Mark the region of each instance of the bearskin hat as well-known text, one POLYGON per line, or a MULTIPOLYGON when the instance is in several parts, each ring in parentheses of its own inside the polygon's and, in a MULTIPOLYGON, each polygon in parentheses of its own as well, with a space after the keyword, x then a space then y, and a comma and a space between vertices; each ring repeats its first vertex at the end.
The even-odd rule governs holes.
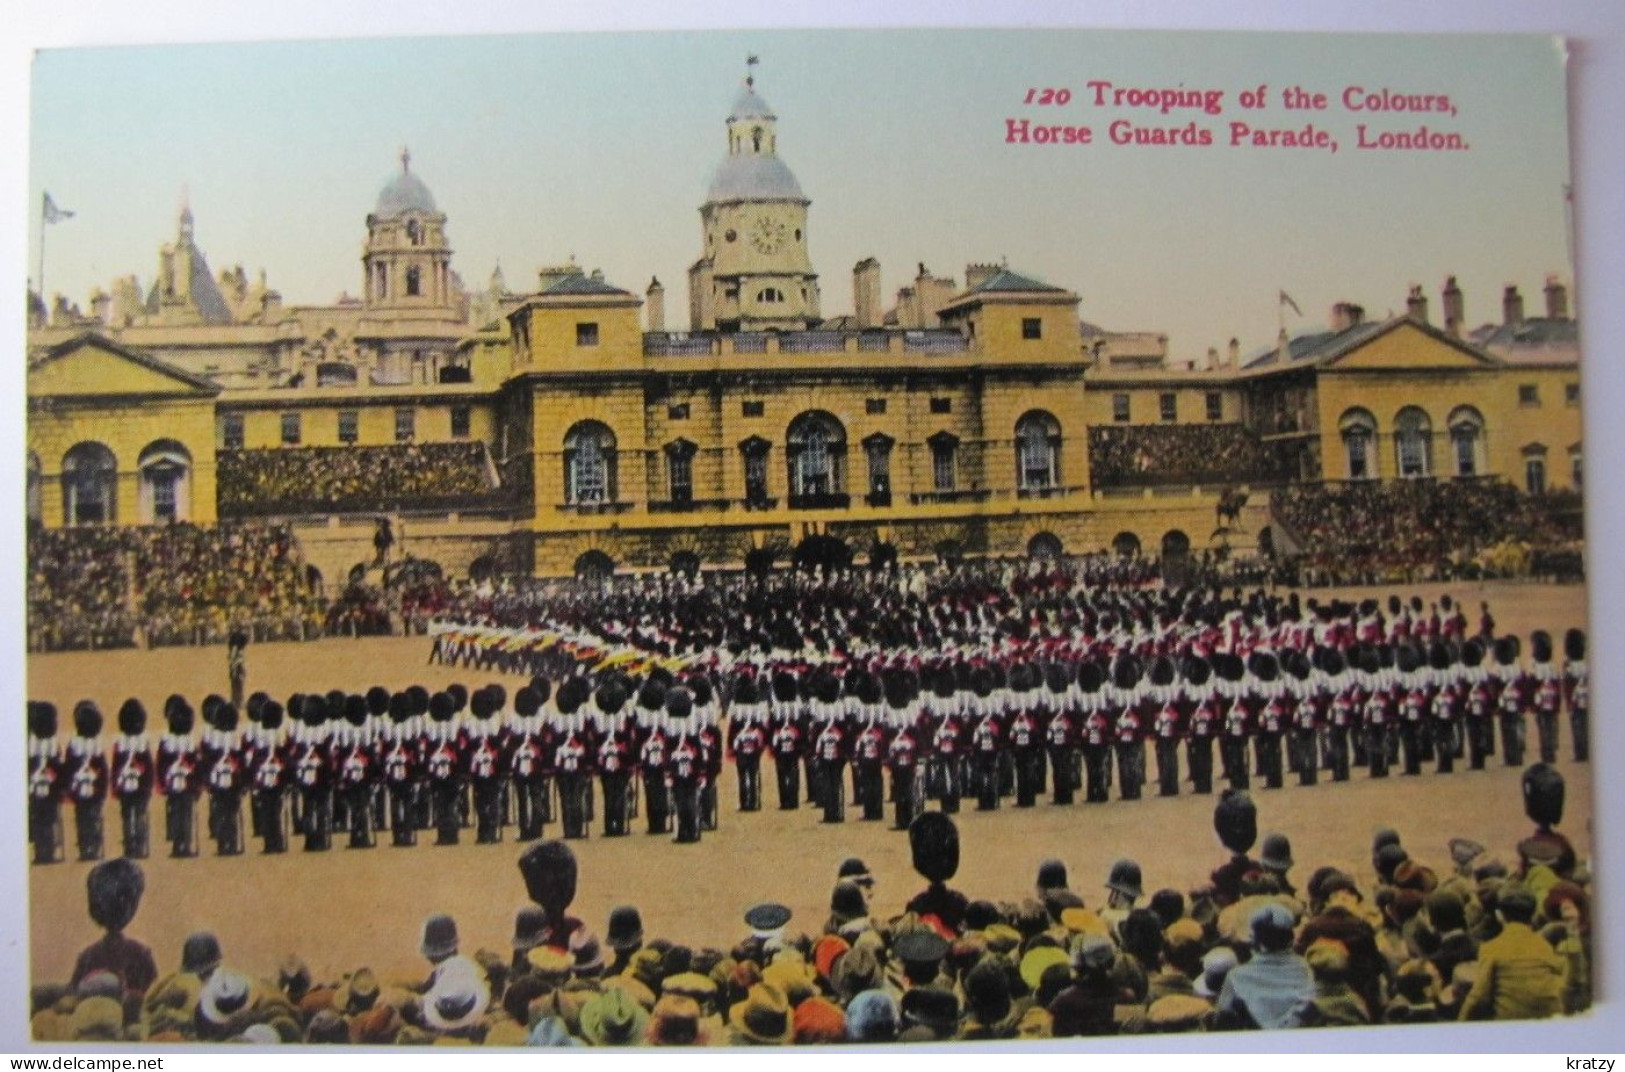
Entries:
POLYGON ((1547 763, 1537 763, 1527 768, 1523 775, 1522 782, 1525 810, 1527 817, 1542 828, 1554 827, 1561 822, 1565 799, 1565 783, 1563 775, 1547 763))
POLYGON ((272 700, 268 700, 260 707, 260 720, 263 727, 269 730, 275 730, 282 726, 284 718, 284 711, 281 705, 272 700))
POLYGON ((137 863, 121 857, 100 862, 88 874, 86 882, 89 916, 101 927, 110 931, 122 931, 133 919, 139 907, 145 886, 143 873, 137 863))
POLYGON ((1234 854, 1243 855, 1251 849, 1257 838, 1257 819, 1256 806, 1248 793, 1240 790, 1225 789, 1216 805, 1214 815, 1214 827, 1222 844, 1234 854))
POLYGON ((1585 632, 1578 628, 1570 628, 1565 634, 1564 646, 1565 654, 1570 661, 1579 661, 1585 659, 1586 653, 1587 638, 1585 632))
POLYGON ((358 694, 351 694, 345 698, 343 709, 343 716, 346 722, 354 726, 360 726, 364 724, 369 714, 370 706, 366 697, 358 694))
POLYGON ((537 691, 531 687, 527 686, 519 689, 515 696, 514 706, 516 714, 522 717, 530 717, 536 715, 543 702, 537 691))
POLYGON ((665 699, 665 710, 669 717, 680 720, 688 718, 693 711, 693 696, 687 688, 679 686, 668 690, 665 699))
POLYGON ((1102 686, 1106 680, 1105 673, 1100 663, 1094 660, 1089 660, 1080 664, 1078 671, 1078 684, 1083 691, 1089 693, 1097 692, 1102 686))
POLYGON ((1464 666, 1475 668, 1482 664, 1486 654, 1482 640, 1475 638, 1469 640, 1463 645, 1461 653, 1461 660, 1464 666))
POLYGON ((1070 686, 1073 677, 1065 665, 1058 663, 1051 663, 1044 669, 1044 683, 1047 690, 1056 695, 1064 694, 1070 686))
POLYGON ((774 698, 781 702, 794 702, 798 697, 799 691, 798 682, 794 674, 785 669, 774 672, 772 682, 774 698))
POLYGON ((1185 659, 1183 667, 1183 676, 1192 684, 1198 686, 1205 685, 1211 677, 1212 669, 1209 661, 1200 656, 1191 655, 1185 659))
POLYGON ((580 676, 573 676, 565 681, 559 686, 556 698, 556 707, 562 715, 574 715, 590 697, 590 687, 587 680, 580 676))
POLYGON ((561 915, 574 899, 577 885, 577 863, 574 853, 568 845, 558 840, 549 840, 534 845, 519 858, 518 865, 529 896, 532 901, 554 916, 561 915))
POLYGON ((620 681, 612 679, 599 687, 594 698, 596 704, 600 711, 608 715, 615 715, 623 708, 628 698, 627 690, 620 681))
POLYGON ((121 733, 130 736, 134 736, 144 732, 147 724, 147 714, 145 708, 138 699, 131 697, 122 704, 118 713, 118 724, 121 733))
POLYGON ((913 868, 930 883, 944 883, 957 873, 960 853, 957 828, 950 817, 940 812, 928 811, 916 817, 908 828, 913 868))
POLYGON ((1422 666, 1422 660, 1421 653, 1412 645, 1407 644, 1400 647, 1397 652, 1397 663, 1400 670, 1406 673, 1414 672, 1422 666))
POLYGON ((1546 630, 1538 630, 1531 634, 1530 640, 1531 654, 1536 663, 1548 663, 1552 660, 1554 648, 1551 635, 1546 630))
POLYGON ((58 717, 55 705, 45 701, 28 701, 27 712, 29 731, 33 736, 40 738, 48 738, 56 735, 58 717))
POLYGON ((216 717, 216 726, 222 733, 231 733, 237 729, 239 722, 239 714, 236 706, 228 702, 218 705, 216 717))
POLYGON ((1172 659, 1165 655, 1158 657, 1152 665, 1150 673, 1150 679, 1153 684, 1160 686, 1171 685, 1175 678, 1175 669, 1172 659))
MULTIPOLYGON (((453 698, 446 692, 437 692, 431 698, 429 708, 430 717, 437 722, 445 722, 450 721, 456 712, 453 698)), ((407 697, 409 704, 411 697, 407 697)))
POLYGON ((96 704, 88 700, 82 700, 74 706, 73 719, 76 734, 82 737, 96 737, 101 733, 103 726, 103 718, 96 704))
POLYGON ((1141 668, 1138 660, 1132 656, 1124 655, 1118 659, 1113 667, 1112 674, 1113 683, 1120 689, 1130 689, 1138 685, 1141 675, 1141 668))
POLYGON ((1277 658, 1269 652, 1255 652, 1249 657, 1248 668, 1252 675, 1265 682, 1273 682, 1279 677, 1280 667, 1277 658))
POLYGON ((170 732, 177 736, 185 736, 192 731, 194 724, 194 711, 184 697, 176 694, 170 696, 165 702, 165 720, 170 732))

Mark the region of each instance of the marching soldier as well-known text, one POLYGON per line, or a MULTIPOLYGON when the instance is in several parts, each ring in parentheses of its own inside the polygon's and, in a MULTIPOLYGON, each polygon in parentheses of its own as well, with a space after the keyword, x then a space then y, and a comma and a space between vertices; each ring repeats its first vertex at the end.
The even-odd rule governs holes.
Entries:
POLYGON ((1219 657, 1216 664, 1221 673, 1220 695, 1225 698, 1221 744, 1221 757, 1224 776, 1233 790, 1246 790, 1250 784, 1247 750, 1247 741, 1252 732, 1252 716, 1241 687, 1242 664, 1238 655, 1226 654, 1219 657))
POLYGON ((429 721, 424 731, 423 759, 433 826, 436 831, 436 846, 454 846, 460 842, 460 830, 463 823, 462 798, 465 764, 464 742, 453 720, 456 702, 449 692, 438 692, 429 701, 429 721))
POLYGON ((1389 755, 1386 739, 1391 732, 1392 712, 1390 706, 1392 691, 1377 677, 1379 669, 1374 649, 1366 648, 1361 652, 1364 662, 1362 669, 1373 679, 1362 711, 1363 735, 1370 778, 1384 778, 1388 776, 1389 755))
POLYGON ((241 708, 244 702, 244 693, 246 681, 246 649, 248 637, 245 631, 239 628, 231 631, 228 638, 228 647, 227 654, 229 687, 232 705, 241 708))
POLYGON ((365 698, 359 695, 346 696, 342 705, 343 722, 335 726, 336 734, 332 744, 334 759, 337 766, 338 791, 343 797, 349 833, 349 848, 370 848, 374 846, 371 801, 376 782, 375 754, 368 723, 368 710, 365 698))
POLYGON ((333 825, 332 792, 332 767, 325 703, 320 695, 305 695, 298 702, 299 722, 293 727, 292 760, 300 811, 300 831, 304 837, 304 852, 326 851, 330 848, 333 825))
POLYGON ((1040 789, 1040 776, 1045 764, 1042 735, 1044 726, 1052 719, 1070 685, 1070 675, 1065 667, 1057 664, 1050 664, 1043 668, 1043 688, 1029 691, 1011 714, 1007 736, 1015 767, 1016 806, 1022 808, 1033 807, 1040 789))
POLYGON ((818 730, 815 746, 823 811, 823 823, 844 823, 845 794, 844 775, 847 747, 840 720, 826 712, 821 726, 818 730))
POLYGON ((670 834, 671 801, 670 796, 670 742, 664 711, 666 688, 657 681, 649 680, 641 687, 637 703, 640 716, 644 722, 644 731, 639 747, 639 766, 642 776, 649 834, 670 834))
POLYGON ((477 844, 495 844, 501 840, 501 812, 504 789, 504 754, 506 749, 501 726, 496 717, 506 696, 494 685, 476 691, 469 699, 472 716, 466 732, 466 768, 472 792, 477 844))
POLYGON ((1079 683, 1083 701, 1083 719, 1080 733, 1086 776, 1086 803, 1105 803, 1109 798, 1109 790, 1112 753, 1111 748, 1114 727, 1105 707, 1105 699, 1101 692, 1105 679, 1104 671, 1099 664, 1091 661, 1081 664, 1079 671, 1079 683))
POLYGON ((1292 769, 1298 774, 1300 787, 1317 785, 1320 753, 1320 734, 1324 709, 1330 698, 1322 686, 1311 681, 1317 676, 1303 650, 1293 650, 1283 656, 1281 662, 1291 680, 1286 680, 1290 698, 1289 751, 1292 769))
POLYGON ((223 700, 216 704, 213 731, 205 734, 205 750, 206 768, 204 776, 210 799, 209 813, 210 833, 216 844, 218 856, 233 856, 243 853, 243 832, 241 801, 244 785, 243 761, 238 736, 238 712, 235 706, 223 700))
POLYGON ((195 805, 201 784, 200 757, 193 738, 194 712, 188 702, 180 695, 171 695, 165 702, 166 733, 159 741, 156 763, 157 782, 165 801, 165 819, 166 839, 171 845, 171 855, 176 858, 189 858, 196 855, 195 832, 195 805))
POLYGON ((710 678, 698 672, 686 676, 684 683, 694 697, 693 716, 702 756, 703 778, 699 799, 701 827, 707 831, 715 831, 718 827, 718 791, 724 756, 724 741, 718 723, 720 713, 710 678))
POLYGON ((1422 668, 1420 653, 1411 645, 1400 647, 1397 657, 1401 677, 1397 687, 1400 691, 1401 709, 1400 731, 1405 776, 1421 775, 1423 736, 1433 718, 1422 668))
POLYGON ((1444 774, 1452 773, 1456 756, 1456 738, 1465 704, 1465 690, 1464 683, 1456 667, 1448 645, 1441 641, 1434 641, 1429 655, 1434 681, 1431 706, 1432 720, 1427 730, 1433 743, 1437 764, 1437 773, 1444 774))
MULTIPOLYGON (((991 671, 981 666, 973 674, 974 707, 968 717, 974 721, 971 738, 971 760, 977 798, 977 811, 997 810, 999 801, 999 758, 1004 749, 1003 735, 998 712, 991 700, 993 691, 991 671)), ((1033 671, 1029 664, 1018 664, 1010 671, 1016 693, 1023 695, 1027 692, 1028 673, 1033 671)))
POLYGON ((594 699, 598 709, 610 723, 609 730, 603 736, 597 747, 594 764, 600 779, 604 802, 604 835, 609 838, 628 834, 629 792, 631 788, 632 748, 629 732, 617 722, 628 697, 626 688, 619 679, 612 678, 598 688, 594 699))
POLYGON ((1524 712, 1528 706, 1530 678, 1517 667, 1518 645, 1516 636, 1507 635, 1496 639, 1494 646, 1494 653, 1498 666, 1495 672, 1500 680, 1498 707, 1501 729, 1503 758, 1506 766, 1515 767, 1522 766, 1525 740, 1524 712))
POLYGON ((1211 667, 1208 661, 1199 656, 1192 656, 1187 661, 1184 672, 1193 697, 1186 748, 1194 793, 1201 795, 1211 794, 1213 787, 1213 744, 1221 725, 1221 712, 1215 691, 1210 682, 1211 667))
POLYGON ((1138 663, 1130 655, 1119 659, 1113 675, 1117 694, 1108 701, 1116 712, 1113 727, 1114 748, 1117 758, 1121 800, 1136 800, 1140 798, 1144 775, 1144 749, 1142 721, 1138 709, 1140 670, 1138 663))
POLYGON ((735 678, 729 710, 728 748, 734 758, 739 794, 739 811, 751 813, 760 809, 761 796, 760 773, 762 757, 768 748, 767 705, 761 700, 755 677, 750 674, 740 674, 735 678))
POLYGON ((794 675, 786 670, 780 670, 773 675, 773 727, 771 737, 780 810, 796 810, 799 806, 800 782, 799 759, 801 752, 801 732, 798 726, 798 683, 794 675))
POLYGON ((64 761, 63 746, 58 738, 57 711, 53 703, 32 700, 28 704, 28 760, 29 836, 35 865, 60 862, 61 803, 64 795, 64 761))
POLYGON ((138 699, 130 698, 121 706, 118 716, 120 734, 113 745, 111 790, 120 807, 123 855, 132 859, 145 859, 149 854, 149 808, 154 786, 154 771, 152 749, 146 734, 147 713, 138 699))
POLYGON ((1530 636, 1534 667, 1530 676, 1533 684, 1533 704, 1540 760, 1548 764, 1555 763, 1559 745, 1559 718, 1563 695, 1563 683, 1553 662, 1553 646, 1551 636, 1543 629, 1530 636))
POLYGON ((267 854, 280 854, 286 851, 287 835, 283 804, 285 793, 290 781, 287 747, 281 738, 284 716, 283 706, 273 700, 267 700, 258 708, 262 732, 246 754, 250 791, 250 807, 255 817, 254 828, 263 840, 263 851, 267 854))
MULTIPOLYGON (((518 841, 527 842, 541 838, 544 828, 545 807, 542 799, 548 793, 548 786, 543 770, 544 759, 541 708, 546 699, 535 683, 517 690, 514 702, 515 713, 506 758, 507 769, 514 789, 518 841)), ((550 685, 545 678, 537 680, 544 689, 550 685)))
POLYGON ((1255 678, 1254 686, 1258 704, 1257 719, 1257 733, 1255 744, 1265 788, 1277 789, 1282 788, 1284 781, 1282 742, 1291 718, 1284 696, 1285 690, 1277 657, 1267 652, 1254 652, 1250 668, 1255 678))
POLYGON ((1589 757, 1589 676, 1586 661, 1586 634, 1578 628, 1570 628, 1565 635, 1564 700, 1569 711, 1574 762, 1587 762, 1589 757))
POLYGON ((690 724, 693 707, 692 693, 686 687, 678 686, 668 691, 665 701, 667 715, 673 728, 673 738, 670 755, 670 784, 676 818, 675 843, 693 843, 701 840, 700 795, 705 780, 704 757, 697 733, 690 724))
POLYGON ((1488 758, 1494 755, 1494 719, 1499 699, 1497 681, 1483 665, 1485 650, 1482 642, 1475 638, 1463 644, 1462 657, 1467 695, 1465 711, 1469 762, 1471 770, 1482 770, 1488 758))
POLYGON ((1167 656, 1162 656, 1153 664, 1152 680, 1159 693, 1158 702, 1151 729, 1156 756, 1160 797, 1178 796, 1179 791, 1179 748, 1183 719, 1180 707, 1180 694, 1173 684, 1174 676, 1173 665, 1167 656))
POLYGON ((76 704, 73 717, 76 732, 68 742, 64 768, 64 776, 69 795, 74 803, 78 856, 80 861, 100 860, 104 852, 103 809, 108 790, 108 771, 100 739, 103 723, 100 711, 93 702, 86 700, 76 704))
POLYGON ((922 808, 923 794, 922 780, 918 775, 918 746, 914 733, 915 718, 917 714, 918 678, 911 670, 897 670, 889 674, 884 681, 887 716, 892 733, 887 749, 887 764, 892 774, 892 793, 897 829, 906 831, 922 808))
POLYGON ((568 839, 580 839, 588 836, 588 802, 591 795, 592 756, 583 709, 590 694, 590 686, 585 678, 574 676, 560 684, 556 702, 561 721, 553 763, 557 775, 563 836, 568 839))
POLYGON ((423 741, 413 729, 412 700, 403 691, 387 697, 388 724, 383 728, 378 745, 379 764, 388 797, 388 820, 392 844, 397 847, 410 847, 416 844, 418 801, 423 779, 422 760, 423 741))
POLYGON ((937 796, 943 813, 954 814, 959 810, 962 787, 961 776, 961 744, 962 726, 959 719, 959 703, 952 671, 945 668, 939 668, 932 696, 927 699, 931 730, 926 793, 937 796))
POLYGON ((882 820, 884 813, 884 781, 883 770, 888 749, 887 733, 882 723, 884 717, 883 690, 880 680, 871 673, 865 673, 858 685, 858 700, 862 714, 851 747, 855 795, 855 802, 861 809, 861 818, 866 821, 882 820))

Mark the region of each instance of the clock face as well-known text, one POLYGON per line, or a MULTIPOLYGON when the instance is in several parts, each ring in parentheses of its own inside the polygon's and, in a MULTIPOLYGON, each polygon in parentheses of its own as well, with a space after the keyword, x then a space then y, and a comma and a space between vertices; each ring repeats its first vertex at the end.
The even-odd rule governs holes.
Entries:
POLYGON ((750 241, 758 251, 764 254, 772 254, 783 246, 786 236, 786 229, 783 223, 764 215, 757 218, 751 226, 750 241))

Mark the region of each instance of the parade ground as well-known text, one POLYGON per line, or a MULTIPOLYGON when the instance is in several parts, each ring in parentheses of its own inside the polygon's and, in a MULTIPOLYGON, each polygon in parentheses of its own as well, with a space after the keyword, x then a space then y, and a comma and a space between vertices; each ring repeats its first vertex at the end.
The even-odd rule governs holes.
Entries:
MULTIPOLYGON (((422 920, 434 911, 456 917, 465 954, 484 947, 508 958, 515 911, 526 899, 514 862, 522 850, 509 827, 504 844, 476 847, 469 829, 461 846, 437 848, 424 836, 416 847, 348 850, 341 835, 329 853, 303 853, 297 836, 286 856, 262 856, 255 841, 241 857, 217 858, 207 843, 198 859, 170 860, 160 839, 145 864, 148 891, 130 933, 152 947, 161 964, 173 964, 186 934, 207 928, 219 936, 227 963, 254 974, 269 972, 290 953, 301 956, 320 980, 370 965, 383 979, 421 980, 427 966, 416 950, 422 920)), ((720 829, 693 846, 646 834, 640 818, 629 837, 605 839, 597 822, 590 839, 572 842, 581 865, 574 912, 601 934, 612 905, 637 904, 649 937, 726 949, 748 933, 740 916, 753 903, 779 900, 795 912, 790 930, 821 930, 838 866, 846 856, 861 856, 877 879, 870 903, 876 918, 893 916, 924 883, 910 868, 907 838, 884 822, 823 825, 815 808, 780 812, 770 783, 762 812, 740 815, 731 764, 722 775, 720 829)), ((1098 908, 1111 862, 1127 855, 1143 865, 1145 890, 1196 888, 1224 857, 1210 821, 1214 798, 1189 795, 1179 797, 1122 802, 1012 808, 979 814, 968 800, 958 817, 963 861, 954 885, 975 899, 1014 900, 1030 895, 1039 861, 1053 856, 1068 864, 1073 889, 1098 908)), ((1496 757, 1488 770, 1372 780, 1358 769, 1349 783, 1265 790, 1254 781, 1260 832, 1282 831, 1291 838, 1298 886, 1323 863, 1345 868, 1369 891, 1373 876, 1368 850, 1373 830, 1392 825, 1414 857, 1442 872, 1449 871, 1448 838, 1469 836, 1514 865, 1513 846, 1532 829, 1522 810, 1519 774, 1496 757)), ((198 701, 209 692, 227 693, 225 647, 33 655, 29 659, 28 697, 55 702, 64 712, 87 697, 111 713, 131 694, 156 713, 173 691, 198 701)), ((480 685, 503 676, 428 665, 429 638, 409 637, 255 645, 248 652, 248 688, 278 696, 339 688, 480 685)), ((77 952, 100 936, 84 910, 87 864, 69 862, 30 869, 30 961, 35 982, 68 979, 77 952)), ((1585 627, 1585 593, 1580 586, 1493 584, 1343 590, 1349 597, 1451 593, 1477 628, 1480 601, 1488 600, 1500 633, 1585 627)), ((1573 762, 1565 723, 1559 767, 1569 782, 1563 829, 1586 858, 1592 844, 1592 768, 1573 762)), ((116 809, 110 811, 109 850, 117 851, 116 809)))

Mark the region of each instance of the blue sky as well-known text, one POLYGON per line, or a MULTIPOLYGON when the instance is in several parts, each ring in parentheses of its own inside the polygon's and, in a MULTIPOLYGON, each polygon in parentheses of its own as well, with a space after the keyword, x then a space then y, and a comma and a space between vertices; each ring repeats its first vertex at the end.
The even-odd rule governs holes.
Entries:
MULTIPOLYGON (((46 285, 84 304, 91 288, 132 272, 147 286, 186 190, 211 267, 263 268, 288 303, 326 302, 359 288, 364 219, 404 143, 448 218, 456 268, 469 285, 482 285, 499 259, 511 287, 533 286, 535 267, 574 257, 639 294, 654 275, 666 285, 672 322, 686 319, 686 269, 701 249, 697 208, 725 146, 723 121, 743 74, 746 53, 759 54, 758 87, 780 116, 780 151, 813 201, 808 236, 828 315, 851 310, 850 267, 866 255, 880 258, 886 295, 911 280, 918 264, 961 279, 967 261, 997 260, 1080 293, 1082 317, 1112 328, 1168 332, 1175 358, 1193 358, 1237 335, 1248 350, 1273 342, 1282 287, 1305 312, 1290 328, 1318 327, 1332 301, 1357 300, 1377 315, 1402 308, 1409 283, 1425 285, 1437 318, 1443 277, 1459 276, 1472 324, 1499 318, 1501 287, 1519 282, 1534 312, 1545 273, 1569 275, 1563 188, 1569 177, 1563 66, 1558 42, 1540 36, 1394 36, 874 30, 488 36, 42 50, 33 65, 31 203, 46 189, 77 217, 49 230, 46 285), (1099 78, 1126 86, 1224 89, 1225 115, 1096 108, 1085 83, 1099 78), (1353 116, 1336 103, 1347 85, 1451 95, 1456 117, 1353 116), (1358 153, 1354 124, 1409 130, 1421 122, 1462 132, 1472 150, 1459 153, 1358 153), (1311 118, 1341 141, 1339 153, 1226 148, 1230 120, 1298 129, 1311 118), (1105 128, 1113 118, 1173 127, 1197 118, 1222 143, 1208 149, 1111 146, 1105 128), (1092 125, 1097 144, 1067 147, 1005 145, 1005 120, 1092 125), (1279 91, 1295 82, 1327 92, 1334 104, 1318 116, 1283 111, 1279 91), (1075 98, 1065 109, 1022 106, 1028 87, 1070 86, 1075 98), (1270 107, 1249 113, 1237 95, 1267 83, 1270 107)), ((38 252, 37 212, 30 231, 29 275, 38 252)))

